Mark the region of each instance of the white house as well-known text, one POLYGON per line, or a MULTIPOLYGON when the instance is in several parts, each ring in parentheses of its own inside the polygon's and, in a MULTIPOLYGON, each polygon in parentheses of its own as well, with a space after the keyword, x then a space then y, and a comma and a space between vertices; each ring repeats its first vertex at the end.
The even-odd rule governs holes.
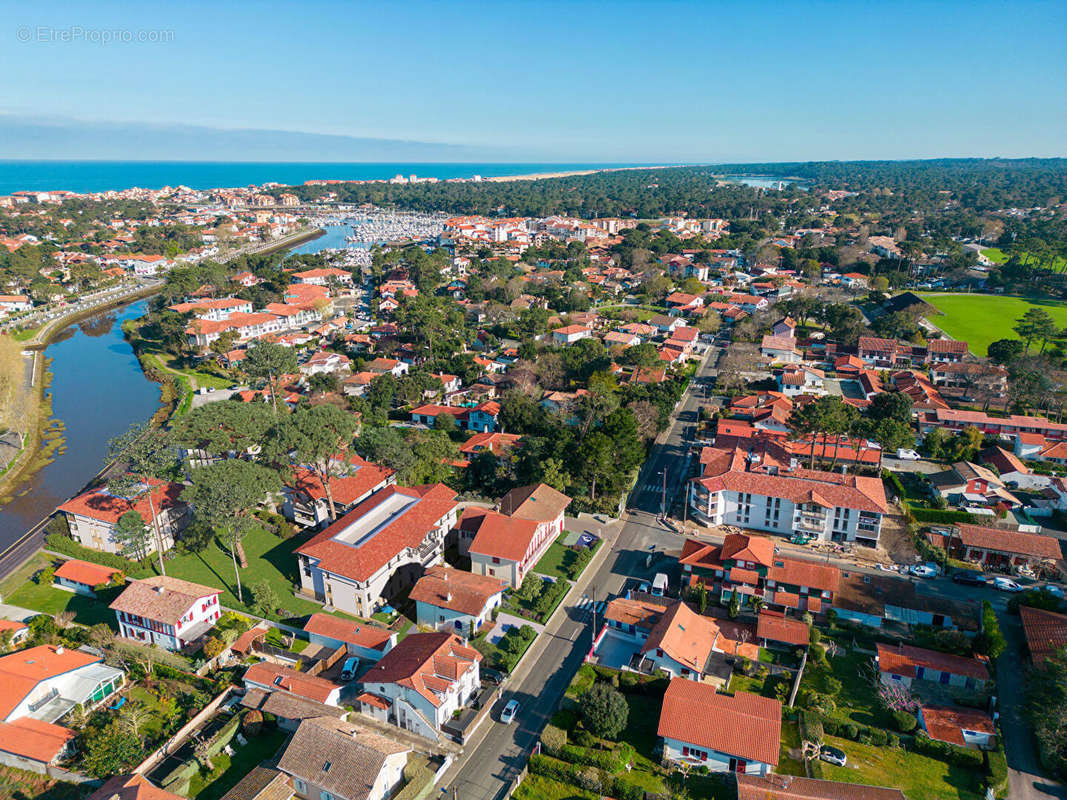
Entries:
POLYGON ((28 310, 32 309, 32 303, 29 297, 25 295, 0 295, 0 312, 7 313, 11 313, 28 310))
POLYGON ((162 540, 163 551, 172 548, 176 536, 189 522, 189 506, 179 499, 183 488, 181 483, 152 481, 151 498, 143 485, 136 487, 142 493, 130 499, 112 494, 104 487, 93 489, 75 497, 58 507, 66 516, 71 536, 79 544, 100 551, 140 557, 137 553, 124 552, 123 544, 115 538, 118 519, 131 510, 137 512, 145 522, 147 533, 143 545, 145 554, 157 551, 157 538, 162 540), (155 513, 155 525, 151 522, 153 509, 155 513))
POLYGON ((180 650, 198 641, 212 629, 221 615, 219 599, 220 590, 167 576, 153 576, 142 580, 131 581, 124 591, 111 603, 110 608, 115 611, 120 635, 133 641, 157 646, 169 650, 180 650))
POLYGON ((117 569, 75 559, 70 559, 62 563, 54 572, 53 584, 58 588, 78 594, 90 597, 95 597, 95 587, 111 583, 117 576, 121 578, 122 572, 117 569))
POLYGON ((995 746, 996 734, 993 717, 978 709, 966 708, 923 706, 918 711, 918 722, 932 739, 959 746, 981 749, 990 749, 995 746))
POLYGON ((590 327, 584 325, 572 324, 553 330, 551 333, 553 343, 559 345, 567 345, 592 336, 592 331, 590 327))
POLYGON ((518 587, 529 570, 563 531, 565 510, 571 501, 569 497, 543 483, 513 489, 500 500, 500 513, 472 507, 465 511, 460 530, 459 550, 470 555, 472 572, 502 579, 513 587, 518 587))
MULTIPOLYGON (((302 721, 285 748, 277 764, 278 770, 289 776, 295 796, 304 800, 387 800, 403 782, 403 774, 411 748, 359 726, 339 719, 321 717, 302 721)), ((282 787, 286 790, 282 796, 288 797, 288 787, 282 787)))
POLYGON ((663 739, 663 757, 667 760, 715 772, 726 772, 762 776, 770 774, 779 762, 781 727, 781 701, 742 691, 729 695, 718 692, 714 686, 690 680, 676 678, 671 680, 664 695, 657 734, 663 739))
POLYGON ((95 654, 53 645, 43 645, 0 656, 0 737, 0 754, 10 757, 3 763, 41 771, 41 766, 55 763, 67 755, 77 732, 57 723, 75 708, 88 712, 105 702, 124 685, 124 671, 104 663, 103 658, 95 654))
POLYGON ((789 536, 798 533, 824 541, 858 541, 863 544, 877 544, 882 518, 889 511, 883 485, 879 478, 804 470, 799 460, 769 445, 760 451, 751 453, 742 447, 722 448, 705 448, 701 455, 703 475, 691 480, 690 507, 700 521, 716 526, 727 525, 774 532, 789 536))
POLYGON ((490 617, 493 610, 501 605, 505 582, 497 578, 470 573, 441 565, 430 567, 415 585, 410 594, 410 599, 416 602, 417 625, 455 633, 464 637, 473 636, 490 617))
POLYGON ((878 644, 876 659, 882 683, 889 685, 900 684, 910 688, 915 680, 974 690, 984 687, 990 678, 987 667, 975 658, 955 655, 907 645, 893 646, 878 644))
POLYGON ((478 651, 463 644, 464 639, 446 632, 409 634, 362 677, 363 693, 357 698, 363 712, 436 741, 442 725, 453 717, 454 712, 464 707, 480 687, 479 666, 482 656, 478 651))
POLYGON ((457 515, 454 491, 442 483, 427 487, 401 487, 392 485, 374 493, 345 515, 297 549, 302 591, 327 605, 360 617, 369 617, 395 593, 413 585, 426 568, 442 562, 445 535, 455 524, 457 515))
POLYGON ((802 365, 792 365, 784 368, 776 377, 779 391, 789 397, 794 397, 800 395, 825 395, 825 373, 820 370, 802 365))

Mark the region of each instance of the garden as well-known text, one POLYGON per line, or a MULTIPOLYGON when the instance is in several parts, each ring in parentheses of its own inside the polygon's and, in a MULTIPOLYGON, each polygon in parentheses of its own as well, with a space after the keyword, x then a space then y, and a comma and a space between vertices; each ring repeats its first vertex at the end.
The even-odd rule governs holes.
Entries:
POLYGON ((569 531, 564 531, 551 545, 534 567, 532 571, 537 574, 574 581, 578 578, 602 543, 601 539, 596 539, 590 546, 582 547, 576 544, 569 546, 563 543, 569 538, 578 538, 569 531))
POLYGON ((512 672, 519 661, 536 638, 536 631, 527 624, 520 627, 510 627, 503 636, 495 643, 489 641, 485 632, 471 640, 471 645, 484 656, 483 666, 508 674, 512 672))
POLYGON ((662 700, 668 681, 665 677, 654 677, 587 665, 581 666, 565 693, 561 710, 554 715, 542 734, 542 754, 531 757, 528 777, 515 794, 516 798, 553 797, 561 798, 610 796, 622 800, 637 800, 647 793, 667 797, 696 796, 714 798, 735 797, 721 776, 692 772, 687 775, 661 765, 657 729, 662 700))
POLYGON ((554 580, 531 573, 526 576, 520 586, 506 594, 502 608, 517 615, 541 624, 545 623, 569 591, 572 584, 563 579, 554 580))

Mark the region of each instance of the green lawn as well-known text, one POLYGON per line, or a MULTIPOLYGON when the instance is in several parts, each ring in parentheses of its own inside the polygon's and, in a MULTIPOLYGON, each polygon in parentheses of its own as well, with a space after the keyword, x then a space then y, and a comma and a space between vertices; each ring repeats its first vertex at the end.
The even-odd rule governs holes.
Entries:
POLYGON ((980 800, 984 795, 981 785, 982 776, 964 768, 949 765, 942 761, 901 749, 866 745, 834 737, 826 737, 826 743, 841 748, 848 756, 848 767, 839 767, 823 763, 823 777, 828 780, 900 788, 906 797, 927 800, 980 800))
POLYGON ((54 616, 63 612, 72 612, 76 623, 89 626, 99 623, 105 623, 115 627, 115 613, 107 607, 121 591, 119 587, 100 591, 96 599, 75 594, 56 588, 51 585, 40 585, 32 581, 27 581, 11 595, 4 598, 4 602, 38 611, 54 616))
POLYGON ((240 747, 235 737, 231 744, 235 751, 232 757, 221 752, 212 759, 215 769, 209 776, 197 772, 190 781, 189 796, 198 800, 218 800, 263 760, 271 758, 289 735, 280 729, 263 730, 259 736, 249 737, 246 745, 240 747))
POLYGON ((240 571, 244 603, 237 602, 236 585, 233 563, 228 549, 220 548, 217 538, 201 553, 176 556, 166 562, 167 575, 222 589, 221 602, 224 606, 251 613, 251 587, 264 579, 274 588, 283 608, 290 612, 288 616, 297 617, 321 611, 321 604, 293 596, 293 587, 299 580, 297 560, 292 551, 305 540, 297 536, 285 539, 258 528, 250 531, 242 541, 249 565, 240 571))
POLYGON ((922 297, 943 312, 944 316, 934 316, 931 321, 955 339, 967 341, 973 354, 984 357, 990 342, 1004 338, 1018 338, 1012 329, 1016 322, 1031 308, 1037 307, 1047 311, 1054 319, 1059 328, 1067 327, 1067 304, 1059 301, 1039 299, 1031 300, 1014 297, 978 294, 966 294, 956 295, 932 293, 924 293, 922 297))
POLYGON ((515 800, 597 800, 598 796, 574 786, 566 784, 535 774, 529 774, 512 796, 515 800))
POLYGON ((980 253, 992 262, 996 264, 1000 264, 1005 263, 1008 259, 1008 255, 1002 250, 998 248, 985 248, 980 253))
POLYGON ((797 722, 782 720, 782 734, 780 746, 780 760, 775 772, 781 774, 805 777, 807 773, 803 761, 790 758, 790 749, 800 749, 801 739, 797 722))
MULTIPOLYGON (((588 564, 588 559, 583 563, 580 559, 579 551, 562 544, 563 539, 569 534, 565 531, 550 546, 543 557, 538 561, 532 571, 538 574, 575 581, 588 564)), ((592 551, 593 555, 602 542, 598 541, 592 551)))

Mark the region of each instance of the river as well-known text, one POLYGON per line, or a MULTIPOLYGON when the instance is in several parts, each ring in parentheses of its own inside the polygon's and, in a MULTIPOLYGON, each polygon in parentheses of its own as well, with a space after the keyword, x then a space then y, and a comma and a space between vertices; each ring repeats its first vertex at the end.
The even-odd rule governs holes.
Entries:
POLYGON ((0 508, 0 551, 6 548, 85 485, 103 466, 108 440, 126 430, 132 423, 146 421, 159 406, 159 386, 145 377, 129 343, 124 340, 120 326, 126 320, 142 316, 146 311, 147 300, 141 300, 128 305, 92 316, 63 330, 44 353, 51 359, 53 416, 64 422, 67 450, 48 465, 14 490, 16 498, 0 508))

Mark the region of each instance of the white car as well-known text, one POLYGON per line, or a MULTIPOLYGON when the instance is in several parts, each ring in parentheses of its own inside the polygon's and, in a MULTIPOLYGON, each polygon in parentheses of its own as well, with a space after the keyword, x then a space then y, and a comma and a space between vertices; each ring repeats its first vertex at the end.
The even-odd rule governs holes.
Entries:
POLYGON ((519 703, 512 698, 505 706, 500 715, 500 722, 506 724, 510 724, 514 721, 520 707, 519 703))
POLYGON ((937 576, 938 572, 936 568, 925 564, 920 564, 912 566, 910 571, 913 576, 924 578, 933 578, 937 576))
POLYGON ((921 460, 921 456, 914 449, 898 449, 896 452, 897 459, 903 460, 914 461, 921 460))
POLYGON ((993 586, 996 590, 1012 593, 1023 592, 1023 587, 1013 580, 1006 577, 1000 576, 993 579, 993 586))

